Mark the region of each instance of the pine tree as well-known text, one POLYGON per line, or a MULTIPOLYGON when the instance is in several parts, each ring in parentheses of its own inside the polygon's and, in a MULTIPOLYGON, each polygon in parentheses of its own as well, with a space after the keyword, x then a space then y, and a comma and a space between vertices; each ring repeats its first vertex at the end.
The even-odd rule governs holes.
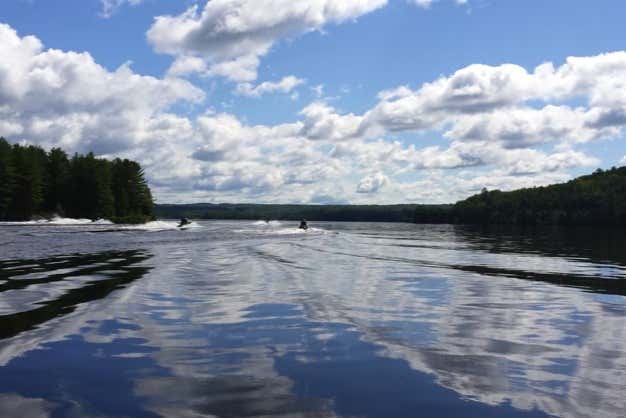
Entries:
POLYGON ((64 215, 64 209, 69 198, 67 190, 70 177, 70 167, 67 155, 64 151, 58 148, 54 148, 47 154, 47 161, 46 172, 48 180, 44 200, 44 210, 49 213, 55 213, 60 215, 64 215))
POLYGON ((141 166, 134 161, 117 159, 113 162, 96 158, 93 153, 83 155, 75 154, 69 161, 65 152, 56 148, 47 153, 41 147, 31 146, 11 145, 0 137, 0 220, 30 220, 33 216, 50 215, 55 213, 76 218, 98 219, 103 218, 121 222, 144 222, 153 218, 153 200, 141 166))
POLYGON ((4 138, 0 137, 0 219, 6 219, 8 215, 8 211, 12 201, 13 197, 15 182, 15 174, 14 170, 11 146, 4 138))
POLYGON ((112 180, 111 171, 111 163, 102 159, 95 159, 94 162, 93 179, 95 186, 95 205, 93 219, 109 219, 114 217, 114 211, 115 207, 114 202, 114 196, 111 187, 112 180))
POLYGON ((144 173, 139 164, 133 161, 116 159, 113 163, 113 191, 115 202, 115 215, 119 222, 142 222, 153 218, 153 199, 149 188, 145 180, 144 173))
POLYGON ((31 219, 33 215, 39 214, 42 210, 44 198, 46 154, 41 148, 33 146, 22 147, 18 145, 14 145, 12 151, 13 161, 15 169, 15 180, 13 196, 9 211, 8 217, 15 220, 27 220, 31 219))

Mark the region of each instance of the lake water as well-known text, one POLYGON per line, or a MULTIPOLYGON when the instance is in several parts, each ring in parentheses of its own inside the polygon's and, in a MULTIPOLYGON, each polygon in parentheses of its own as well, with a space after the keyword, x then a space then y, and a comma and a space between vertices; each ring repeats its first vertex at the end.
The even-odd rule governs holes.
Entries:
POLYGON ((492 230, 453 226, 351 223, 315 223, 307 233, 295 229, 296 222, 200 222, 181 232, 173 222, 159 222, 140 229, 107 225, 0 225, 0 417, 289 417, 625 417, 626 409, 626 238, 621 231, 576 229, 492 230))

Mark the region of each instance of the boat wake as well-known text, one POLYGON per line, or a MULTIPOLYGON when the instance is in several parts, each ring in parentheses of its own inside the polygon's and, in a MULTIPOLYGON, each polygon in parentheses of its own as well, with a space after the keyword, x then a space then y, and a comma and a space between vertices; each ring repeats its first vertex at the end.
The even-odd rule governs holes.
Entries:
POLYGON ((0 225, 110 225, 114 224, 111 221, 104 219, 93 220, 89 219, 64 218, 64 217, 55 216, 54 218, 17 222, 0 222, 0 225))
POLYGON ((199 228, 203 228, 203 226, 193 221, 188 224, 184 225, 183 227, 179 227, 179 221, 153 221, 144 224, 130 225, 123 225, 118 229, 125 230, 154 231, 179 230, 195 229, 199 228))

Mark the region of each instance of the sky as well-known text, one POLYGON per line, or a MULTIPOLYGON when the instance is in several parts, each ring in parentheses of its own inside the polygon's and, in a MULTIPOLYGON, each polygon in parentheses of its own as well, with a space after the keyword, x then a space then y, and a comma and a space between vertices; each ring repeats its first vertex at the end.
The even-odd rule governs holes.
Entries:
POLYGON ((505 190, 563 182, 593 170, 626 164, 626 25, 626 2, 620 0, 284 0, 3 0, 0 6, 0 135, 13 142, 63 148, 69 153, 91 151, 104 158, 130 158, 141 162, 158 203, 216 202, 385 204, 390 203, 451 203, 487 188, 505 190))

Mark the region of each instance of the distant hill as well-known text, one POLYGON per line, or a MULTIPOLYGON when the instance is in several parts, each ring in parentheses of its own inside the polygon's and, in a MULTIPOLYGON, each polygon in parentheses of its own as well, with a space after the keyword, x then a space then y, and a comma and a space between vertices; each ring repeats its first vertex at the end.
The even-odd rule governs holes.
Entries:
POLYGON ((527 188, 509 192, 493 191, 484 191, 465 200, 456 203, 448 214, 450 221, 455 223, 478 224, 555 225, 626 225, 626 167, 598 170, 592 174, 580 177, 565 183, 543 187, 527 188))
POLYGON ((351 221, 374 222, 415 222, 416 205, 293 205, 271 204, 214 204, 202 203, 200 204, 156 204, 155 209, 156 217, 175 219, 182 217, 200 219, 260 219, 283 220, 296 220, 305 219, 315 221, 351 221))
POLYGON ((454 204, 444 205, 340 205, 220 204, 156 205, 155 212, 158 217, 165 218, 228 219, 262 219, 295 220, 303 218, 316 221, 355 221, 478 224, 545 225, 626 225, 626 167, 598 170, 592 174, 580 177, 566 183, 542 187, 528 188, 507 192, 486 190, 454 204))

